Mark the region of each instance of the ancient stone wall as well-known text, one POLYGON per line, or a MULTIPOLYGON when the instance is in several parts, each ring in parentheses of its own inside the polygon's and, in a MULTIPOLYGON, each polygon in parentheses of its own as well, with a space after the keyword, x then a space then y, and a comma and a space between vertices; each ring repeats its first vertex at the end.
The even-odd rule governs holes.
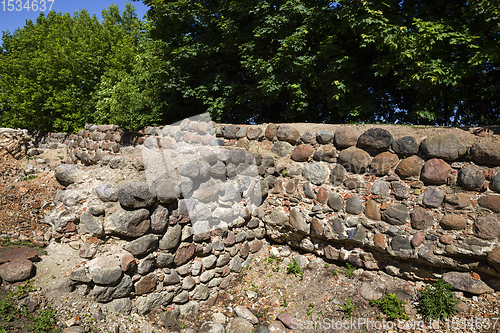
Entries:
POLYGON ((360 134, 347 125, 329 130, 299 132, 293 125, 236 126, 185 120, 178 125, 146 129, 138 135, 126 135, 116 127, 90 125, 74 136, 52 134, 43 144, 64 144, 68 146, 75 162, 99 165, 99 169, 73 164, 61 165, 56 171, 56 179, 67 188, 56 197, 57 208, 45 220, 53 227, 55 238, 79 248, 81 256, 89 259, 85 266, 71 272, 70 280, 87 287, 95 300, 115 303, 119 311, 130 309, 130 295, 141 314, 171 304, 178 304, 181 313, 192 313, 202 301, 211 304, 218 289, 224 288, 261 247, 263 238, 324 257, 329 260, 343 261, 368 270, 383 270, 404 278, 420 280, 435 277, 445 272, 476 272, 479 278, 454 273, 454 287, 477 294, 500 289, 500 143, 487 138, 478 140, 470 145, 462 143, 454 134, 440 134, 419 140, 411 136, 394 137, 389 131, 375 126, 360 134))

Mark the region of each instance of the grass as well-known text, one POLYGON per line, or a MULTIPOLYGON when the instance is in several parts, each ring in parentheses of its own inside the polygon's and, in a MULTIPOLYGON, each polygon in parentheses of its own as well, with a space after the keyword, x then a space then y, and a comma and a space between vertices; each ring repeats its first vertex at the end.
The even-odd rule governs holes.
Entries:
POLYGON ((26 181, 31 180, 37 178, 37 175, 29 175, 29 176, 21 178, 21 181, 26 181))
POLYGON ((370 302, 371 305, 374 305, 379 307, 385 315, 386 315, 392 320, 403 319, 407 320, 408 316, 405 309, 405 302, 401 301, 394 293, 386 294, 383 298, 376 300, 372 299, 370 302))
POLYGON ((443 320, 447 318, 453 317, 456 312, 455 307, 460 301, 451 292, 452 286, 440 279, 439 278, 436 282, 423 288, 419 296, 420 308, 420 312, 423 318, 427 320, 430 319, 436 319, 443 320))
POLYGON ((312 303, 310 303, 307 308, 306 312, 307 316, 309 316, 313 313, 315 305, 312 303))

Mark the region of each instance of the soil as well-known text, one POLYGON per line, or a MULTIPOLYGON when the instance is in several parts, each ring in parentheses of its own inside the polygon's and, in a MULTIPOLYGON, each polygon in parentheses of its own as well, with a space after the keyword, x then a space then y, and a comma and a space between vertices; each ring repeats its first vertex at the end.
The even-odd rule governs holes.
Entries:
MULTIPOLYGON (((180 317, 173 327, 163 328, 157 313, 149 314, 145 317, 134 314, 124 316, 108 311, 106 305, 93 302, 79 286, 77 291, 71 291, 62 281, 69 271, 82 265, 84 260, 78 256, 78 252, 67 244, 50 242, 50 229, 43 222, 44 216, 54 207, 53 200, 58 190, 62 189, 55 179, 53 169, 67 158, 66 149, 47 150, 33 160, 23 159, 18 161, 4 156, 0 162, 0 235, 9 235, 12 241, 0 243, 0 253, 17 241, 21 247, 26 240, 37 246, 41 260, 35 263, 37 270, 36 275, 29 284, 35 288, 28 295, 39 302, 38 310, 33 315, 16 317, 10 324, 10 332, 29 332, 27 327, 34 322, 41 311, 47 310, 49 306, 57 309, 57 325, 62 328, 77 325, 83 326, 90 332, 178 332, 185 328, 199 329, 204 320, 213 320, 213 313, 222 313, 228 317, 235 316, 234 308, 239 305, 245 306, 259 318, 259 324, 269 324, 282 312, 288 313, 300 322, 324 320, 337 321, 363 318, 382 321, 388 319, 380 310, 361 297, 359 291, 363 283, 380 284, 399 286, 401 290, 407 290, 406 310, 411 324, 421 319, 418 305, 418 290, 425 286, 424 282, 405 281, 382 272, 368 272, 358 269, 351 272, 340 262, 326 262, 318 258, 301 275, 287 274, 288 263, 297 253, 292 250, 290 256, 277 259, 270 254, 272 247, 282 251, 282 246, 264 241, 264 245, 250 265, 241 272, 228 288, 220 291, 214 305, 202 307, 196 316, 180 317), (30 163, 37 170, 36 177, 30 177, 24 174, 30 163), (349 318, 345 306, 355 304, 349 318)), ((439 330, 427 329, 374 329, 369 331, 447 332, 459 329, 465 332, 500 332, 500 321, 496 323, 494 318, 500 318, 500 299, 497 293, 477 296, 454 293, 460 298, 459 312, 455 318, 476 319, 490 318, 492 324, 489 329, 474 329, 472 325, 463 327, 442 323, 439 330)), ((427 136, 438 134, 443 131, 455 133, 462 142, 469 144, 482 138, 472 134, 473 129, 455 129, 432 127, 380 125, 352 125, 360 134, 370 127, 388 128, 395 138, 411 134, 420 141, 427 136)), ((332 129, 332 125, 293 124, 302 133, 308 130, 332 129)), ((4 281, 0 288, 0 299, 26 283, 8 284, 4 281)), ((296 332, 318 332, 367 331, 363 328, 350 330, 318 329, 313 330, 305 328, 296 332)), ((491 128, 493 134, 487 140, 499 141, 500 127, 491 128)), ((309 254, 303 254, 312 261, 316 256, 309 254)))

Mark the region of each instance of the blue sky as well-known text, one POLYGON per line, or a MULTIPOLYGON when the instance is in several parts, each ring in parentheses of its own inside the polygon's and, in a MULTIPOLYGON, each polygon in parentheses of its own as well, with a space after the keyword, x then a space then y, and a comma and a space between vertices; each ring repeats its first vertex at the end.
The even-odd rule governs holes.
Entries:
MULTIPOLYGON (((102 8, 106 8, 113 4, 118 5, 122 11, 129 0, 87 0, 83 1, 75 0, 55 0, 52 2, 46 1, 46 7, 45 14, 47 14, 49 8, 52 4, 51 10, 58 12, 66 12, 73 13, 78 10, 82 9, 86 9, 90 15, 96 14, 100 21, 102 8)), ((23 4, 22 10, 16 11, 16 7, 21 8, 16 4, 16 0, 11 0, 10 2, 14 7, 14 11, 9 11, 9 0, 5 0, 0 0, 0 31, 4 31, 8 30, 13 33, 16 29, 24 26, 27 19, 36 20, 40 13, 40 9, 35 12, 30 9, 29 11, 23 6, 29 1, 29 5, 33 5, 32 0, 17 0, 18 2, 23 4)), ((148 8, 141 2, 130 1, 132 5, 134 5, 139 18, 143 18, 148 8)), ((42 0, 37 0, 39 7, 42 0)))

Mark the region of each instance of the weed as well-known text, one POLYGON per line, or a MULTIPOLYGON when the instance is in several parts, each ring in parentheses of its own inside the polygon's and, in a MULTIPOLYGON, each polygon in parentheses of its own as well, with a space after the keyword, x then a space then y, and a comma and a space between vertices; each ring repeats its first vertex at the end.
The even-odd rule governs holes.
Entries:
POLYGON ((349 297, 346 305, 339 304, 338 306, 342 308, 344 311, 344 318, 347 319, 351 317, 355 308, 356 304, 351 301, 349 297))
POLYGON ((283 299, 281 301, 281 305, 284 307, 288 307, 289 303, 287 300, 286 296, 283 296, 283 299))
POLYGON ((307 316, 310 316, 313 312, 315 305, 312 303, 310 303, 306 310, 307 316))
POLYGON ((20 180, 22 181, 26 181, 31 180, 37 178, 37 175, 30 175, 26 177, 24 177, 20 180))
POLYGON ((446 318, 452 317, 456 311, 454 307, 459 303, 459 300, 455 297, 451 291, 452 287, 447 283, 440 279, 438 279, 434 284, 428 285, 422 289, 421 294, 419 298, 420 302, 420 311, 424 319, 436 319, 443 320, 446 318))
POLYGON ((265 315, 261 312, 257 312, 256 315, 256 317, 261 318, 265 317, 263 316, 265 315))
POLYGON ((47 306, 47 309, 40 312, 38 317, 34 317, 33 323, 31 327, 32 332, 39 333, 46 332, 53 328, 55 326, 56 322, 55 316, 57 312, 57 310, 53 309, 49 306, 47 306))
POLYGON ((303 276, 303 271, 299 265, 298 264, 295 258, 293 258, 291 262, 288 264, 287 271, 288 274, 292 274, 296 276, 300 276, 302 280, 303 276))
POLYGON ((56 156, 61 160, 63 160, 64 157, 62 156, 56 156))
POLYGON ((33 160, 33 157, 29 156, 26 156, 27 161, 29 161, 33 160))
POLYGON ((335 269, 332 273, 334 277, 337 277, 339 273, 337 269, 335 269))
POLYGON ((285 167, 282 171, 282 176, 285 177, 288 173, 287 169, 285 167))
POLYGON ((245 149, 248 150, 250 149, 250 141, 246 141, 244 144, 245 149))
POLYGON ((179 327, 180 329, 184 329, 185 327, 185 325, 181 323, 180 322, 179 327))
POLYGON ((352 279, 356 277, 355 276, 354 272, 356 268, 356 267, 349 263, 346 263, 346 268, 343 268, 342 270, 344 274, 348 277, 352 279))
POLYGON ((330 264, 329 263, 325 263, 325 267, 327 270, 330 266, 330 264))
POLYGON ((394 293, 391 293, 384 296, 386 297, 376 300, 371 300, 369 304, 379 306, 383 313, 388 316, 391 320, 402 319, 408 320, 408 316, 405 310, 405 302, 401 301, 394 293))

